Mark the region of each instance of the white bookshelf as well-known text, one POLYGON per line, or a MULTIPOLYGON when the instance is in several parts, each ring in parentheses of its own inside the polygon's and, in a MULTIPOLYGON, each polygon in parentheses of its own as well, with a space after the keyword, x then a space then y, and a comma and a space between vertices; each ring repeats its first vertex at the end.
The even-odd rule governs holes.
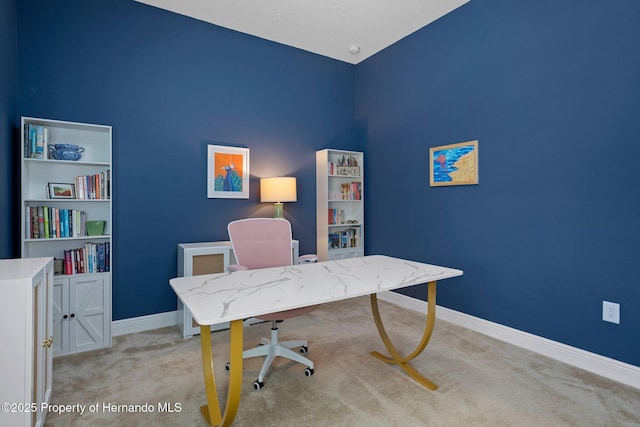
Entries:
POLYGON ((316 203, 317 213, 316 218, 317 252, 319 261, 356 257, 364 256, 364 161, 363 152, 329 149, 316 151, 316 203))
POLYGON ((28 117, 21 117, 21 258, 52 257, 56 260, 56 273, 59 273, 59 266, 67 264, 67 270, 54 276, 53 331, 55 341, 54 356, 110 346, 111 342, 111 289, 113 225, 112 206, 112 126, 71 122, 28 117), (47 232, 43 232, 44 226, 36 233, 32 231, 35 226, 31 208, 40 208, 49 212, 48 221, 54 221, 54 212, 69 212, 72 224, 68 227, 48 225, 47 232), (76 160, 58 160, 50 157, 48 147, 57 144, 72 144, 83 148, 82 156, 76 160), (89 221, 104 220, 105 224, 104 233, 97 235, 87 235, 78 213, 74 219, 72 212, 84 212, 83 218, 89 221), (30 133, 31 128, 46 129, 46 139, 36 158, 31 156, 32 148, 30 133), (73 184, 74 194, 69 198, 51 198, 48 183, 73 184), (77 177, 92 177, 100 182, 98 193, 81 195, 77 177), (73 253, 78 258, 65 261, 65 254, 73 253), (67 233, 53 234, 53 228, 63 228, 67 233))

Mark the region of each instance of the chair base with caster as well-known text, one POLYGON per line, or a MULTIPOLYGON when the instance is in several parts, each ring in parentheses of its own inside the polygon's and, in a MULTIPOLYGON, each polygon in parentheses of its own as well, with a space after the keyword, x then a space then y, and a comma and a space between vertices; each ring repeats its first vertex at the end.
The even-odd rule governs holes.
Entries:
MULTIPOLYGON (((243 351, 243 359, 255 357, 266 356, 257 379, 253 384, 253 389, 258 390, 264 387, 264 379, 272 364, 276 357, 283 357, 296 362, 307 365, 307 367, 304 372, 306 377, 314 374, 314 362, 302 355, 308 352, 308 344, 306 340, 293 340, 280 342, 278 336, 277 320, 272 321, 271 336, 271 340, 262 337, 260 344, 256 347, 243 351), (300 348, 299 352, 294 351, 293 348, 300 348)), ((229 370, 229 364, 228 362, 225 369, 229 370)))

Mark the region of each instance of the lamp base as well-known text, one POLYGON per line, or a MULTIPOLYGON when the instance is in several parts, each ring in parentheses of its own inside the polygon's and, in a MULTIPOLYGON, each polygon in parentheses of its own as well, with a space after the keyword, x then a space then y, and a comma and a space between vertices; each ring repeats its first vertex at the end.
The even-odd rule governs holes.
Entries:
POLYGON ((274 203, 274 218, 276 218, 283 219, 284 217, 283 207, 283 203, 279 202, 275 202, 277 203, 274 203))

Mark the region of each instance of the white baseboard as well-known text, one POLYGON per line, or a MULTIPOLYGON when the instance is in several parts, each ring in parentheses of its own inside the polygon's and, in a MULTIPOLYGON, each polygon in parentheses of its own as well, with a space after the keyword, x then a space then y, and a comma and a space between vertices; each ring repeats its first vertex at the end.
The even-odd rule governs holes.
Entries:
MULTIPOLYGON (((624 384, 640 389, 640 367, 635 366, 573 347, 535 335, 449 309, 445 307, 437 306, 436 313, 436 318, 441 319, 543 355, 624 384)), ((426 313, 427 303, 421 300, 393 292, 385 292, 377 295, 380 299, 417 312, 426 313)))
POLYGON ((112 336, 116 336, 139 332, 177 325, 177 311, 170 311, 172 312, 167 312, 113 321, 112 324, 112 336))
MULTIPOLYGON (((455 324, 560 361, 621 383, 640 389, 640 367, 625 363, 518 330, 443 307, 437 306, 436 317, 455 324)), ((112 322, 112 336, 116 336, 177 325, 177 311, 170 311, 151 315, 119 320, 112 322)), ((380 299, 417 312, 425 313, 427 305, 425 301, 392 292, 384 292, 377 295, 380 299)))

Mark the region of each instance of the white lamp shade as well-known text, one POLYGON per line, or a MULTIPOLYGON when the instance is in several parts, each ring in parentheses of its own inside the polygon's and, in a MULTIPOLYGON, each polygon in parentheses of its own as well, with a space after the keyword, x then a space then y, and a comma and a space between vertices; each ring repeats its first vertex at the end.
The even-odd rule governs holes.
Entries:
POLYGON ((262 178, 260 181, 260 188, 261 202, 293 202, 297 201, 296 181, 296 177, 274 177, 272 178, 262 178))

